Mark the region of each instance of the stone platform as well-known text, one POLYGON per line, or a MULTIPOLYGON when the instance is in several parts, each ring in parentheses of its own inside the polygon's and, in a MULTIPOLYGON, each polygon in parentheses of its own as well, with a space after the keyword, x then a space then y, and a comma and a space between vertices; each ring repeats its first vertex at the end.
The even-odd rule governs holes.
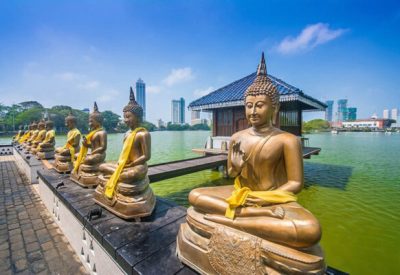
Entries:
POLYGON ((49 213, 31 184, 27 180, 24 175, 18 171, 13 155, 0 157, 0 274, 4 275, 11 274, 87 274, 78 257, 73 251, 67 240, 51 217, 49 213))

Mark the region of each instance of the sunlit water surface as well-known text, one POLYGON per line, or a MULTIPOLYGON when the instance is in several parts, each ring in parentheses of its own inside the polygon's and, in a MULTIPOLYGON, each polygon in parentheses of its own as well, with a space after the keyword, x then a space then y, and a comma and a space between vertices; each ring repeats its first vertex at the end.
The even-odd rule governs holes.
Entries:
MULTIPOLYGON (((321 243, 326 255, 327 263, 331 266, 353 274, 400 274, 400 134, 385 135, 384 133, 342 133, 335 135, 325 133, 309 135, 311 146, 323 148, 320 155, 305 161, 305 179, 306 187, 299 196, 299 202, 315 214, 322 224, 323 232, 321 243)), ((151 132, 152 144, 152 156, 150 164, 189 158, 199 156, 190 149, 203 147, 209 132, 201 131, 167 132, 151 132)), ((157 195, 170 199, 181 205, 187 206, 187 195, 194 187, 232 184, 231 180, 223 179, 218 171, 207 170, 151 184, 157 195)), ((107 161, 117 161, 122 145, 123 134, 108 134, 107 161)), ((66 141, 66 136, 57 136, 57 146, 62 145, 66 141)), ((9 143, 9 138, 0 138, 0 143, 9 143)))

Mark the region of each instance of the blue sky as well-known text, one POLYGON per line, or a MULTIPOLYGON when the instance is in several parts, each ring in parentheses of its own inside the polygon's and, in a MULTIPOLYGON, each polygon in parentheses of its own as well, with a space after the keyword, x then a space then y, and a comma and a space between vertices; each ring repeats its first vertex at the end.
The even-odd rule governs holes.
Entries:
MULTIPOLYGON (((188 103, 206 93, 223 86, 255 71, 261 52, 265 50, 268 72, 301 89, 306 93, 320 100, 347 98, 350 106, 358 107, 358 117, 369 117, 373 112, 381 116, 384 108, 400 107, 400 4, 395 2, 368 1, 146 1, 10 1, 0 0, 0 102, 7 105, 28 100, 37 100, 47 107, 64 104, 79 108, 92 107, 93 101, 97 100, 100 110, 111 110, 120 114, 128 99, 129 88, 140 76, 147 84, 147 119, 155 123, 158 118, 170 121, 170 100, 183 97, 188 103)), ((322 113, 307 113, 305 119, 323 117, 322 113)), ((187 123, 191 116, 187 113, 187 123)))

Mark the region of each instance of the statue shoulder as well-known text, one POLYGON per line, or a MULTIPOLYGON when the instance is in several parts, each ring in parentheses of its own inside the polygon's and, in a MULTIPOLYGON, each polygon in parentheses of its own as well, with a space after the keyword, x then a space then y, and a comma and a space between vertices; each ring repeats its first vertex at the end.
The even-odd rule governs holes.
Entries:
POLYGON ((282 131, 282 132, 280 136, 285 146, 292 148, 296 148, 301 147, 301 142, 299 137, 295 135, 288 132, 282 131))
POLYGON ((236 141, 242 137, 243 136, 247 135, 249 131, 250 128, 246 129, 245 129, 234 133, 231 137, 231 141, 236 141))

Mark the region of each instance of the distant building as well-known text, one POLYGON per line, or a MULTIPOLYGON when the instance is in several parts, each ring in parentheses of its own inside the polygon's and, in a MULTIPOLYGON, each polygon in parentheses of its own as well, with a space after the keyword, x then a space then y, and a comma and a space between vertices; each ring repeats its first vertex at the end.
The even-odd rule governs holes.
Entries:
POLYGON ((191 125, 194 126, 192 125, 202 124, 209 125, 209 121, 208 120, 203 118, 204 119, 199 118, 197 119, 191 120, 191 125))
POLYGON ((160 118, 159 120, 158 118, 157 125, 158 123, 158 128, 165 127, 166 127, 166 125, 164 121, 160 118))
POLYGON ((357 108, 353 107, 350 107, 347 109, 348 113, 347 121, 355 121, 357 118, 357 108))
POLYGON ((324 103, 328 106, 327 107, 325 111, 325 120, 329 122, 332 122, 333 120, 333 106, 334 102, 333 100, 329 100, 324 103))
POLYGON ((184 124, 185 122, 185 100, 182 98, 178 99, 180 100, 172 100, 171 105, 171 118, 172 124, 184 124))
POLYGON ((146 120, 146 86, 144 81, 140 78, 139 78, 136 83, 136 98, 137 102, 143 109, 143 120, 146 120))
POLYGON ((385 119, 389 119, 389 110, 388 109, 384 109, 383 112, 383 118, 385 119))
POLYGON ((83 109, 82 110, 82 111, 88 114, 90 113, 90 109, 89 108, 85 108, 83 109))
POLYGON ((339 99, 337 102, 338 106, 337 117, 337 121, 347 121, 348 116, 347 103, 348 100, 346 99, 339 99))
POLYGON ((391 127, 391 125, 394 121, 391 119, 358 119, 360 120, 342 122, 342 127, 345 128, 363 128, 380 129, 384 129, 390 127, 391 127))
POLYGON ((398 119, 399 111, 397 108, 393 108, 391 111, 391 115, 390 118, 396 120, 398 119))
POLYGON ((191 114, 191 125, 199 124, 200 122, 199 123, 200 119, 200 111, 192 111, 191 114))

